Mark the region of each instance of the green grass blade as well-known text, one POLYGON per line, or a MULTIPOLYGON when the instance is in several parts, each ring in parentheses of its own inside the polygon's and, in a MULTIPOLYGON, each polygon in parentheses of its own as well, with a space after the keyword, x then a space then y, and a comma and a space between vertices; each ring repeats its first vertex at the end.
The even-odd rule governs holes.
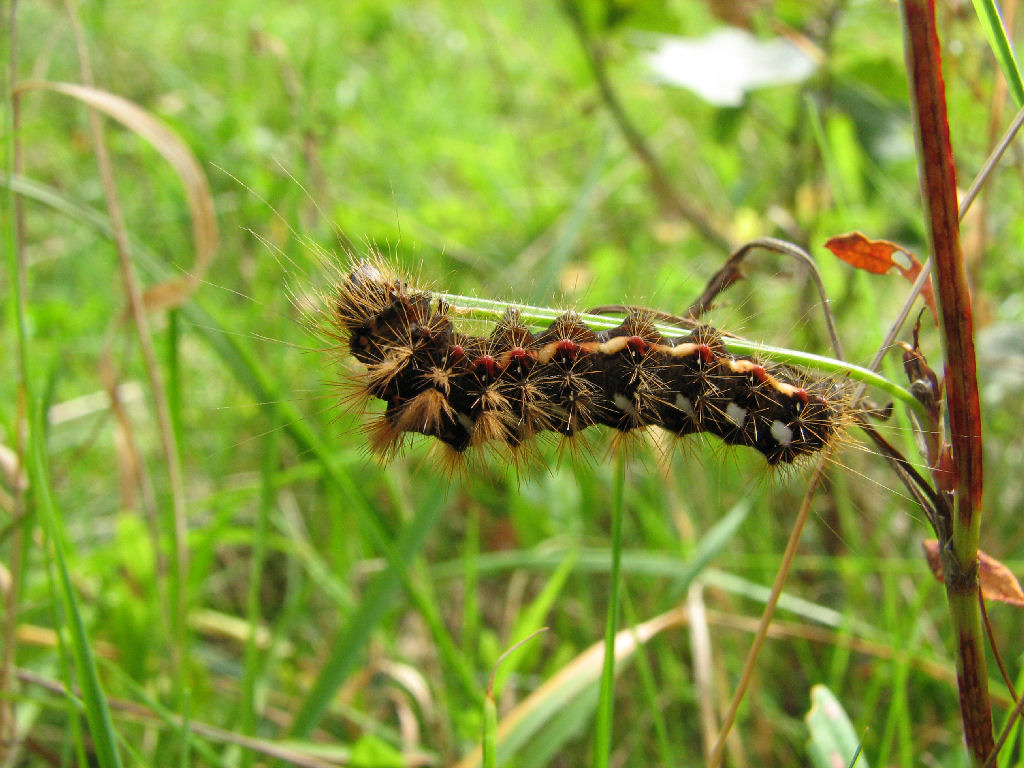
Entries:
MULTIPOLYGON (((290 730, 290 736, 299 737, 308 735, 328 708, 336 692, 359 659, 359 652, 368 640, 370 634, 390 607, 401 583, 401 572, 392 561, 389 568, 376 576, 364 595, 355 612, 349 617, 329 658, 300 708, 290 730)), ((421 507, 414 519, 407 525, 394 549, 398 563, 410 562, 421 548, 426 537, 439 516, 442 506, 438 504, 421 507)))
MULTIPOLYGON (((408 567, 403 566, 401 560, 394 560, 393 564, 398 570, 407 596, 426 624, 437 647, 437 652, 447 668, 453 670, 465 696, 479 704, 483 703, 477 676, 469 658, 459 647, 444 621, 441 608, 443 601, 435 592, 429 577, 429 568, 423 557, 419 557, 408 567)), ((388 483, 396 508, 400 510, 404 519, 415 517, 415 507, 431 504, 421 495, 414 504, 407 494, 403 494, 394 480, 396 473, 389 473, 388 483)))
POLYGON ((994 0, 973 0, 974 7, 987 37, 992 51, 996 58, 1013 95, 1017 108, 1024 106, 1024 84, 1019 66, 1009 40, 998 8, 994 0))
POLYGON ((608 768, 611 752, 613 717, 616 631, 619 613, 622 549, 622 525, 625 476, 625 458, 621 450, 617 457, 612 498, 611 567, 605 638, 605 650, 599 692, 598 707, 595 731, 594 764, 597 768, 608 768))
POLYGON ((30 437, 31 460, 30 474, 38 505, 42 525, 51 544, 58 577, 58 590, 70 638, 82 703, 91 736, 96 759, 101 768, 119 768, 121 763, 116 744, 117 740, 110 714, 108 703, 100 685, 95 660, 80 612, 68 569, 65 555, 62 529, 59 522, 59 513, 52 498, 47 469, 41 408, 36 404, 33 408, 34 415, 30 437))
POLYGON ((551 764, 554 757, 563 750, 567 743, 585 733, 585 729, 598 703, 599 691, 595 686, 589 686, 558 710, 550 713, 548 720, 540 731, 517 751, 514 765, 518 768, 543 768, 551 764))
MULTIPOLYGON (((513 643, 518 643, 523 638, 527 638, 535 634, 543 628, 545 620, 564 588, 569 577, 573 572, 578 553, 575 549, 564 555, 563 561, 547 581, 541 592, 521 613, 511 634, 513 643)), ((493 690, 498 693, 504 690, 504 686, 509 676, 519 668, 525 655, 529 652, 529 646, 524 644, 522 648, 517 648, 507 651, 502 657, 502 662, 494 674, 493 690)))
MULTIPOLYGON (((95 661, 71 581, 64 552, 63 535, 59 514, 53 499, 49 482, 43 408, 33 394, 33 385, 28 362, 30 358, 27 311, 22 290, 25 283, 24 265, 18 258, 14 222, 5 218, 5 243, 11 274, 18 276, 11 284, 17 339, 18 371, 23 389, 21 393, 28 408, 28 472, 35 499, 36 510, 47 537, 52 546, 53 562, 57 569, 57 590, 70 637, 72 653, 79 681, 81 701, 92 738, 96 759, 101 768, 119 768, 121 764, 116 744, 117 740, 106 699, 100 686, 95 661)), ((10 130, 5 147, 11 152, 14 133, 10 130)))
MULTIPOLYGON (((870 369, 840 360, 799 350, 788 349, 729 336, 723 338, 723 345, 732 353, 768 356, 771 361, 798 366, 826 374, 847 377, 882 391, 901 401, 920 415, 925 415, 924 407, 910 391, 870 369)), ((496 320, 503 316, 507 308, 517 309, 527 324, 551 322, 562 314, 565 310, 484 299, 450 293, 437 293, 437 297, 459 308, 465 317, 486 320, 496 320)), ((619 318, 585 313, 575 313, 578 319, 594 329, 611 329, 622 323, 619 318)), ((677 337, 683 333, 679 327, 657 322, 653 326, 665 337, 677 337)))
POLYGON ((484 768, 496 768, 497 764, 497 710, 493 696, 490 692, 484 699, 483 712, 482 764, 484 768))
MULTIPOLYGON (((262 671, 260 653, 257 647, 257 634, 255 630, 261 622, 261 588, 267 552, 267 538, 270 518, 276 501, 276 490, 273 480, 279 459, 277 435, 272 433, 268 438, 267 450, 264 456, 261 500, 257 510, 257 519, 254 533, 247 599, 247 622, 252 629, 247 639, 244 652, 244 670, 241 683, 241 693, 236 727, 239 732, 246 735, 256 735, 257 709, 257 684, 262 671)), ((241 757, 240 768, 250 768, 256 756, 247 750, 241 757)))
MULTIPOLYGON (((665 713, 663 707, 663 691, 664 683, 659 679, 654 670, 646 648, 640 648, 635 655, 636 668, 645 701, 654 732, 653 741, 657 748, 657 762, 662 765, 672 765, 677 750, 672 743, 665 713)), ((623 607, 624 619, 628 626, 634 626, 639 622, 630 592, 627 590, 623 596, 623 607)))

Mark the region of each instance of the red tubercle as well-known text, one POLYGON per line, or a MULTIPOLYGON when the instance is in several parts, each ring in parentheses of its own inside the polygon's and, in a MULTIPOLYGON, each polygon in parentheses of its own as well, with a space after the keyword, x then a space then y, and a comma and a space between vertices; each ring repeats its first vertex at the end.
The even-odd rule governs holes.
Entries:
POLYGON ((794 396, 800 401, 802 405, 806 406, 809 401, 809 397, 807 391, 803 388, 798 388, 794 390, 794 396))
POLYGON ((581 348, 576 343, 569 339, 563 339, 555 343, 555 347, 556 353, 563 355, 571 359, 575 359, 578 355, 581 348))
POLYGON ((760 383, 764 383, 768 381, 768 374, 764 366, 755 363, 749 370, 750 374, 760 383))
POLYGON ((626 345, 629 350, 635 354, 642 355, 646 353, 648 346, 647 342, 642 337, 634 335, 630 337, 626 340, 626 345))
POLYGON ((497 375, 497 361, 490 355, 485 354, 473 361, 473 367, 478 370, 483 369, 491 378, 495 378, 497 375))
POLYGON ((509 352, 508 359, 508 366, 515 364, 523 368, 530 368, 536 360, 522 347, 515 347, 509 352))
POLYGON ((461 361, 465 356, 465 351, 461 344, 453 344, 449 350, 449 358, 454 362, 461 361))
POLYGON ((710 346, 704 343, 697 343, 696 348, 704 364, 710 364, 714 358, 713 352, 710 346))

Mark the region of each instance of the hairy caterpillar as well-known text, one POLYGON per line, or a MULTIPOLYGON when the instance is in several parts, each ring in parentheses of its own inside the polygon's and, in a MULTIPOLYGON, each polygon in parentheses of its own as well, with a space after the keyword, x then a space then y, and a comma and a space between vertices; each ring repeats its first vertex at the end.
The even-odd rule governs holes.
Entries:
POLYGON ((417 289, 382 260, 355 261, 328 299, 328 333, 367 368, 360 380, 362 395, 385 401, 386 409, 371 430, 373 451, 386 457, 398 449, 409 432, 433 436, 460 454, 472 447, 494 444, 517 448, 544 431, 568 436, 600 424, 624 432, 655 425, 679 436, 697 433, 714 434, 728 444, 754 447, 772 465, 792 463, 832 443, 844 427, 849 403, 848 388, 836 380, 812 378, 798 369, 729 353, 718 330, 703 325, 678 338, 667 338, 658 331, 649 312, 632 310, 616 328, 593 331, 574 313, 563 314, 538 333, 528 329, 517 310, 509 308, 488 337, 462 333, 452 320, 457 310, 442 297, 417 289))

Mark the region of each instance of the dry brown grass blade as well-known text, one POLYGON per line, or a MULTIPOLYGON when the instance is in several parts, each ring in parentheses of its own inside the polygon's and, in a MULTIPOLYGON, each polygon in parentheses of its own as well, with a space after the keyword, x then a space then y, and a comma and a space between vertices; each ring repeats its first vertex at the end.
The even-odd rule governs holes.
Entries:
POLYGON ((698 710, 703 756, 706 760, 710 755, 718 735, 717 703, 715 695, 714 680, 713 643, 710 636, 706 606, 704 600, 704 586, 699 582, 695 582, 688 589, 686 603, 691 650, 693 661, 693 681, 698 710))
POLYGON ((0 442, 0 475, 3 479, 3 483, 10 488, 15 490, 24 491, 28 489, 29 483, 25 469, 18 453, 6 445, 0 442))
POLYGON ((145 295, 145 307, 150 310, 169 308, 179 304, 187 298, 200 282, 216 253, 218 246, 218 234, 213 199, 205 174, 191 150, 174 132, 148 112, 132 102, 102 89, 80 84, 49 81, 31 80, 18 83, 13 90, 16 97, 27 91, 44 91, 58 93, 71 97, 115 120, 150 143, 154 148, 172 167, 182 183, 191 219, 193 240, 195 248, 195 260, 185 277, 149 288, 145 295))
MULTIPOLYGON (((767 634, 769 638, 791 642, 795 640, 815 643, 834 648, 843 648, 874 659, 905 663, 936 681, 955 687, 957 683, 955 666, 947 662, 924 656, 906 649, 845 632, 804 623, 776 620, 771 623, 767 634)), ((723 629, 731 629, 753 634, 757 634, 760 618, 708 609, 707 616, 710 624, 723 629)), ((994 691, 992 698, 1004 707, 1012 707, 1015 701, 1006 691, 994 691)))
POLYGON ((117 453, 122 485, 122 502, 125 509, 137 509, 137 494, 141 494, 141 507, 153 544, 158 578, 157 587, 162 605, 168 605, 166 578, 169 571, 166 554, 159 544, 161 538, 159 524, 158 505, 152 483, 147 473, 137 437, 120 392, 118 371, 109 350, 105 349, 99 364, 100 379, 109 399, 111 412, 115 418, 117 453))
POLYGON ((841 360, 844 356, 831 305, 820 271, 814 258, 805 250, 794 244, 771 237, 762 237, 748 242, 736 249, 729 257, 723 266, 711 277, 702 293, 691 305, 687 311, 687 317, 693 319, 699 318, 712 306, 715 298, 743 277, 741 267, 747 255, 755 249, 762 249, 788 256, 804 266, 819 295, 830 340, 836 358, 841 360))
POLYGON ((724 717, 718 739, 707 761, 708 768, 716 768, 722 764, 726 742, 750 683, 759 654, 766 638, 783 588, 790 571, 810 510, 815 493, 826 472, 833 449, 829 448, 823 453, 814 470, 796 518, 768 600, 762 613, 754 639, 745 661, 743 670, 734 692, 732 700, 724 717))

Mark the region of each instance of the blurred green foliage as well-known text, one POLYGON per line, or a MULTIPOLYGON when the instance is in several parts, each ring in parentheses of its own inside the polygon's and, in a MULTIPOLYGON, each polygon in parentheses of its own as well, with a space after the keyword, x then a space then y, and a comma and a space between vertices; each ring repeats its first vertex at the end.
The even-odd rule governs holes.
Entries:
MULTIPOLYGON (((114 707, 114 727, 138 765, 255 765, 270 758, 235 742, 249 736, 314 757, 366 765, 452 764, 480 743, 483 694, 497 657, 539 621, 551 628, 518 653, 497 700, 499 720, 602 636, 607 595, 611 447, 597 435, 581 463, 546 449, 547 469, 517 473, 495 461, 472 463, 464 477, 439 478, 422 442, 384 469, 367 456, 360 418, 340 408, 337 381, 351 374, 300 326, 297 307, 329 280, 309 243, 339 252, 379 248, 436 287, 479 296, 574 307, 626 302, 682 312, 727 256, 667 207, 606 108, 563 3, 497 2, 106 2, 79 7, 97 85, 139 104, 181 135, 208 173, 220 228, 220 250, 205 280, 186 305, 151 317, 165 381, 170 370, 187 504, 188 579, 174 583, 168 476, 136 337, 123 318, 124 300, 84 108, 55 94, 27 93, 22 99, 30 376, 51 412, 45 444, 74 587, 106 695, 159 713, 145 722, 114 707), (131 476, 130 450, 104 395, 99 362, 110 345, 146 482, 131 476), (177 716, 224 730, 187 737, 177 716), (176 615, 172 596, 181 590, 186 614, 176 615)), ((857 229, 925 254, 897 9, 885 2, 770 3, 581 2, 577 7, 625 110, 675 188, 737 243, 767 234, 792 240, 819 258, 850 360, 868 362, 908 289, 898 278, 855 274, 820 247, 826 237, 857 229), (653 79, 643 62, 661 34, 701 37, 730 15, 760 37, 783 34, 811 54, 818 70, 805 82, 750 91, 741 107, 720 109, 653 79)), ((883 463, 853 434, 818 498, 787 593, 792 598, 760 660, 753 693, 740 713, 738 766, 805 763, 810 687, 823 683, 842 701, 873 765, 964 765, 943 597, 920 555, 926 524, 883 463)), ((728 699, 802 495, 804 471, 768 475, 760 457, 691 438, 636 447, 627 478, 623 594, 625 618, 638 623, 672 610, 685 599, 695 552, 714 553, 698 573, 711 627, 712 691, 697 688, 686 628, 659 633, 618 677, 613 758, 623 765, 702 765, 701 705, 728 699), (752 510, 725 540, 706 541, 718 520, 744 500, 752 510)), ((1015 511, 1024 498, 1019 431, 1024 373, 1021 153, 1011 152, 964 224, 979 323, 986 426, 986 551, 1013 566, 1023 559, 1015 511)), ((106 132, 135 255, 147 284, 190 270, 194 248, 180 182, 156 152, 133 134, 110 124, 106 132)), ((977 19, 963 4, 942 4, 940 15, 956 162, 965 188, 1009 119, 1012 106, 994 93, 999 71, 977 19)), ((78 681, 54 646, 63 619, 50 581, 53 565, 34 516, 17 519, 10 482, 0 497, 0 585, 9 584, 16 546, 24 550, 11 605, 17 668, 67 683, 78 681)), ((780 346, 827 352, 818 299, 792 261, 760 253, 710 318, 721 327, 780 346)), ((82 80, 66 8, 44 1, 17 5, 19 79, 82 80)), ((32 743, 13 764, 74 763, 76 714, 62 697, 25 683, 7 695, 32 743)), ((593 696, 581 695, 572 712, 537 725, 507 766, 590 764, 593 696)), ((0 444, 14 448, 19 418, 12 305, 6 301, 0 344, 12 362, 0 384, 0 444)), ((1016 673, 1021 619, 1000 606, 991 609, 996 640, 1016 673)), ((899 413, 881 428, 917 462, 912 433, 899 413)), ((933 361, 940 359, 937 334, 926 326, 922 344, 933 361)), ((883 369, 895 381, 903 375, 895 357, 883 369)))

